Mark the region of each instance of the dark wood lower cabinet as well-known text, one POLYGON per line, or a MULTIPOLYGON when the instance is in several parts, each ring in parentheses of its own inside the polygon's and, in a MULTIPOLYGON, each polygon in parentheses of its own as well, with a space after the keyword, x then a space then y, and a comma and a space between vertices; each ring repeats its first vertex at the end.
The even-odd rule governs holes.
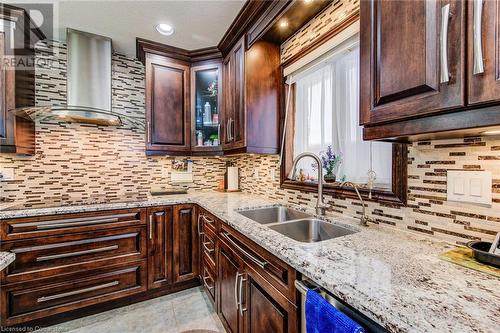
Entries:
POLYGON ((172 258, 172 207, 160 207, 158 208, 151 208, 147 210, 148 218, 148 273, 148 288, 158 288, 166 286, 172 282, 172 267, 170 258, 172 258))
POLYGON ((198 278, 198 271, 199 267, 197 223, 195 213, 195 207, 192 205, 174 205, 173 232, 173 282, 180 282, 196 278, 198 278))
POLYGON ((296 306, 293 304, 275 289, 271 287, 267 281, 251 269, 245 269, 246 291, 246 299, 241 301, 245 309, 244 313, 245 317, 245 327, 244 332, 258 333, 262 332, 285 333, 292 333, 297 332, 298 325, 296 312, 296 306))
POLYGON ((84 273, 80 272, 65 275, 4 286, 0 290, 1 299, 1 320, 2 326, 15 325, 30 321, 85 307, 96 305, 100 303, 137 294, 146 291, 147 287, 146 279, 147 275, 146 260, 136 262, 114 265, 96 270, 90 270, 84 273))
POLYGON ((219 316, 227 332, 232 333, 241 332, 243 328, 243 317, 239 315, 237 301, 238 292, 236 283, 239 278, 240 274, 243 274, 244 267, 241 258, 227 245, 221 241, 219 243, 219 258, 218 262, 219 268, 218 274, 219 296, 219 316))
POLYGON ((196 286, 202 284, 227 331, 232 333, 247 332, 296 332, 298 325, 296 310, 296 292, 292 285, 297 273, 283 262, 206 211, 192 204, 176 205, 35 217, 3 220, 0 230, 0 250, 16 252, 17 260, 0 273, 0 321, 2 326, 45 326, 196 286))
MULTIPOLYGON (((219 295, 218 302, 219 316, 228 332, 237 332, 258 333, 262 332, 285 333, 294 333, 298 331, 297 308, 294 302, 288 298, 276 288, 270 280, 275 279, 270 275, 266 274, 266 278, 253 268, 253 263, 246 256, 257 252, 262 253, 263 249, 259 249, 255 244, 244 243, 248 246, 243 253, 239 243, 232 244, 232 238, 228 238, 222 234, 227 232, 225 228, 221 227, 221 236, 218 243, 218 277, 219 295), (245 252, 248 250, 253 252, 245 252)), ((264 266, 270 265, 267 261, 264 266)), ((295 272, 289 275, 295 276, 295 272)), ((234 230, 231 235, 235 234, 234 230)))

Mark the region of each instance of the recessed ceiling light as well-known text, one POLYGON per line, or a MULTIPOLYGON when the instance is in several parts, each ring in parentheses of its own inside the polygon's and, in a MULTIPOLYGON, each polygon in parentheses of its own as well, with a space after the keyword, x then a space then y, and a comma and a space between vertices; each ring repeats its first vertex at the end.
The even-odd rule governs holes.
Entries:
POLYGON ((490 131, 486 131, 481 133, 481 134, 486 135, 500 135, 500 130, 492 130, 490 131))
POLYGON ((305 3, 308 4, 314 1, 312 0, 304 0, 305 3))
POLYGON ((288 21, 284 20, 282 20, 279 25, 281 28, 284 28, 288 27, 288 21))
POLYGON ((156 30, 161 34, 168 36, 172 35, 174 32, 174 28, 168 24, 164 23, 159 23, 161 24, 156 25, 156 30))

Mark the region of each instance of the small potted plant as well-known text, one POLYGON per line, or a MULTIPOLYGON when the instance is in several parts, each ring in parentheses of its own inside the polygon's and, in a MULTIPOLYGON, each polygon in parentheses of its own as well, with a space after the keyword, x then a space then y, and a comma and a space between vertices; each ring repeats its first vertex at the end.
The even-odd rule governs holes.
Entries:
POLYGON ((322 167, 326 172, 324 176, 324 180, 328 183, 332 183, 336 181, 336 177, 335 173, 337 169, 341 162, 341 153, 336 154, 333 150, 330 144, 326 151, 320 152, 320 158, 322 162, 322 167))

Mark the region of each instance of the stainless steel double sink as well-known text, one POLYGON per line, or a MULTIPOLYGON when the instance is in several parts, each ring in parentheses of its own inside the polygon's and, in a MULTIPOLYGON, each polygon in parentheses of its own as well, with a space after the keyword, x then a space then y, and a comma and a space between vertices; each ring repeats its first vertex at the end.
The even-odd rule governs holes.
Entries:
POLYGON ((307 243, 313 243, 348 235, 358 232, 345 227, 333 224, 317 219, 310 215, 284 206, 273 206, 264 208, 250 209, 238 211, 238 213, 258 223, 269 226, 269 228, 297 241, 307 243))

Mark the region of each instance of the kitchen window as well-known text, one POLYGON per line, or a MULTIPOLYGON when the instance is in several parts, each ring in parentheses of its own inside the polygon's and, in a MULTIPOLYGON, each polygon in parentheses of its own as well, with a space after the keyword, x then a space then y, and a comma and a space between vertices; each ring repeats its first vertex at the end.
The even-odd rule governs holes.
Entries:
MULTIPOLYGON (((282 186, 288 188, 314 191, 317 180, 316 163, 311 159, 302 159, 297 166, 296 179, 287 179, 293 159, 302 152, 310 152, 326 157, 329 153, 331 158, 337 161, 333 170, 336 181, 326 185, 327 191, 348 196, 351 189, 339 186, 339 182, 348 181, 361 184, 366 184, 371 181, 375 198, 393 199, 399 203, 405 197, 406 185, 402 186, 401 173, 405 172, 406 149, 405 145, 382 142, 363 141, 363 129, 359 124, 359 35, 356 33, 333 47, 322 55, 293 71, 287 78, 289 92, 285 144, 282 178, 282 186)), ((327 180, 333 180, 330 174, 327 180)), ((327 173, 324 167, 323 174, 327 173)))
MULTIPOLYGON (((322 61, 320 65, 304 72, 300 73, 296 79, 296 100, 294 138, 294 157, 303 152, 312 152, 319 155, 325 152, 328 146, 332 146, 332 151, 341 158, 335 171, 336 178, 341 181, 345 180, 365 184, 368 180, 368 171, 373 170, 376 174, 377 186, 391 188, 392 164, 392 144, 383 142, 368 142, 362 140, 362 128, 359 124, 359 43, 356 39, 354 43, 340 46, 333 55, 322 61)), ((317 174, 309 160, 301 160, 300 165, 305 175, 315 178, 317 174)))

